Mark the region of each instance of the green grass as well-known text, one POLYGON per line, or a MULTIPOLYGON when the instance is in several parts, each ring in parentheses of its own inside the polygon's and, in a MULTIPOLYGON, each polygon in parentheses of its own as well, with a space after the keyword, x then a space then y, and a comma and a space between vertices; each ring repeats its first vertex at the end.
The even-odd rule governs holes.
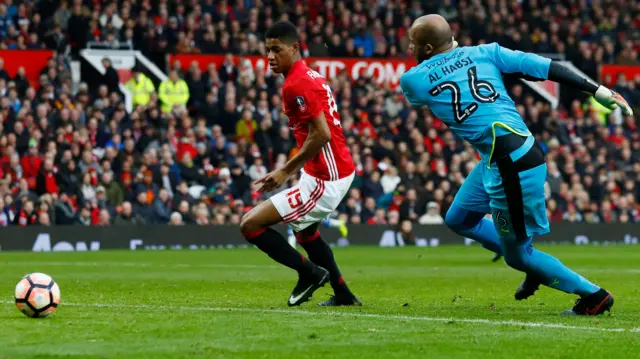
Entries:
POLYGON ((640 246, 589 247, 550 246, 541 248, 555 255, 584 275, 613 292, 617 300, 612 314, 595 318, 560 317, 557 313, 572 306, 574 297, 545 288, 529 301, 515 302, 512 294, 524 276, 500 263, 491 263, 492 254, 477 247, 393 248, 352 247, 334 250, 347 281, 364 302, 364 307, 332 310, 315 307, 316 302, 327 298, 330 286, 318 290, 311 302, 293 310, 286 306, 286 300, 297 278, 293 272, 276 265, 255 249, 199 251, 63 253, 0 253, 0 358, 322 358, 403 358, 639 358, 640 348, 640 246), (60 284, 63 304, 51 318, 33 320, 23 316, 12 303, 14 286, 22 275, 37 271, 48 273, 60 284))

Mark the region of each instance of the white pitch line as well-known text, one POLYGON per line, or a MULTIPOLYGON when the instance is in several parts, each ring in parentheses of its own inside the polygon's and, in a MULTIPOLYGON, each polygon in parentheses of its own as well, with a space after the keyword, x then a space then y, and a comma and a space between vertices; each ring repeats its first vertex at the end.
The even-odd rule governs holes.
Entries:
MULTIPOLYGON (((259 313, 260 314, 281 314, 303 316, 334 316, 352 318, 369 318, 385 320, 399 320, 433 322, 444 322, 452 324, 460 323, 473 324, 482 324, 494 326, 516 326, 534 328, 542 328, 589 331, 610 332, 627 332, 636 333, 640 332, 640 328, 606 328, 568 325, 555 323, 535 322, 531 322, 512 320, 496 320, 473 318, 453 318, 414 316, 383 314, 359 313, 328 311, 312 311, 292 309, 268 309, 246 308, 218 307, 194 307, 159 305, 134 305, 103 303, 61 303, 61 306, 105 308, 140 309, 162 310, 173 311, 193 311, 259 313)), ((0 303, 8 304, 12 304, 15 302, 3 300, 0 303)))
MULTIPOLYGON (((281 268, 281 266, 269 264, 233 264, 211 263, 196 264, 178 263, 169 264, 142 262, 75 262, 53 261, 28 261, 22 262, 6 261, 0 263, 0 265, 32 266, 49 266, 72 267, 128 267, 151 268, 242 268, 250 269, 274 268, 281 268)), ((422 266, 418 265, 404 266, 398 266, 394 265, 395 268, 423 270, 462 271, 479 270, 477 269, 496 271, 512 271, 514 270, 506 266, 499 267, 489 266, 455 266, 451 267, 437 266, 422 266)), ((636 274, 640 273, 640 268, 574 268, 574 271, 592 273, 625 273, 636 274)), ((351 268, 380 268, 381 266, 354 265, 356 266, 344 266, 351 268)))
POLYGON ((174 264, 150 263, 140 262, 79 262, 31 261, 25 262, 0 262, 0 265, 33 266, 49 266, 72 267, 120 267, 159 268, 252 268, 279 268, 282 266, 274 265, 263 265, 241 264, 226 264, 210 263, 193 265, 195 264, 182 264, 178 263, 174 264))

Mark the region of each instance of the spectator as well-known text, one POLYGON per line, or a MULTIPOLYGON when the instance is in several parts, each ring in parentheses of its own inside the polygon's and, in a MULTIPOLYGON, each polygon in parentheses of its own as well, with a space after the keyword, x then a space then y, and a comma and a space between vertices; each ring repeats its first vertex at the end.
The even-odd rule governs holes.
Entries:
POLYGON ((423 225, 442 224, 444 223, 444 220, 440 213, 440 206, 435 201, 431 201, 427 203, 427 212, 419 218, 418 223, 423 225))
POLYGON ((185 152, 182 161, 179 166, 182 179, 183 179, 188 183, 198 183, 202 178, 204 173, 203 169, 198 169, 195 165, 190 152, 185 152))
POLYGON ((12 16, 8 13, 7 8, 5 5, 0 5, 0 38, 6 38, 11 27, 15 26, 13 19, 13 16, 12 16))
MULTIPOLYGON (((11 79, 8 73, 4 67, 4 59, 0 57, 0 79, 4 79, 6 83, 7 82, 11 79)), ((2 30, 3 26, 2 22, 3 20, 0 16, 0 35, 2 34, 2 30)), ((0 14, 2 10, 2 5, 0 5, 0 14)))
POLYGON ((155 222, 157 223, 166 224, 170 221, 172 213, 171 210, 171 201, 168 193, 166 189, 161 189, 159 192, 158 197, 154 198, 153 205, 155 216, 155 222))
POLYGON ((219 109, 218 98, 213 90, 206 93, 205 100, 200 105, 198 111, 198 115, 205 118, 207 122, 207 125, 211 125, 215 124, 218 119, 219 115, 219 109))
POLYGON ((104 186, 100 185, 99 184, 96 188, 96 198, 95 202, 96 202, 98 208, 104 208, 111 207, 111 204, 108 199, 106 195, 106 190, 104 186))
POLYGON ((71 18, 72 14, 69 8, 67 1, 64 0, 60 2, 59 8, 55 12, 53 17, 54 23, 61 27, 62 30, 67 30, 68 26, 69 19, 71 18))
MULTIPOLYGON (((59 186, 60 192, 65 193, 72 195, 78 194, 80 190, 81 183, 80 182, 80 173, 76 167, 75 161, 71 159, 67 162, 66 166, 62 169, 58 178, 60 182, 59 181, 59 186)), ((45 180, 45 187, 46 185, 46 180, 51 178, 47 170, 48 166, 45 162, 45 172, 48 176, 44 177, 45 180)), ((39 187, 41 191, 44 190, 46 191, 46 188, 39 187)), ((41 185, 42 187, 42 179, 41 181, 41 185)))
POLYGON ((169 225, 184 225, 184 223, 182 220, 182 215, 178 212, 173 212, 170 217, 170 220, 169 225))
POLYGON ((263 161, 261 157, 254 157, 253 159, 253 163, 249 168, 249 169, 248 173, 251 180, 254 181, 258 180, 266 176, 268 172, 266 168, 263 163, 263 161))
POLYGON ((370 175, 364 182, 362 187, 363 195, 366 197, 370 197, 376 200, 376 201, 382 197, 384 193, 384 188, 380 182, 381 178, 379 171, 373 171, 370 175))
MULTIPOLYGON (((38 149, 38 144, 36 140, 32 138, 29 142, 29 149, 27 154, 23 156, 21 160, 22 176, 30 183, 30 187, 34 188, 36 184, 36 178, 39 172, 41 164, 41 160, 38 149)), ((51 168, 53 165, 52 160, 50 162, 51 168)))
POLYGON ((229 53, 225 55, 225 59, 222 65, 219 70, 219 78, 222 83, 235 82, 238 78, 238 69, 234 65, 234 59, 232 54, 229 53))
POLYGON ((197 54, 201 52, 200 49, 195 46, 195 42, 192 38, 191 34, 188 35, 183 32, 179 32, 178 35, 177 44, 175 48, 176 52, 181 53, 193 54, 197 54))
MULTIPOLYGON (((43 168, 39 170, 36 181, 36 192, 38 195, 42 195, 46 193, 57 193, 61 190, 58 184, 57 171, 51 158, 46 158, 44 162, 43 168)), ((31 160, 29 165, 33 166, 36 162, 35 160, 31 160)), ((38 159, 37 163, 37 167, 40 167, 40 161, 38 157, 35 157, 38 159)))
POLYGON ((105 57, 102 61, 103 66, 105 69, 105 73, 103 74, 103 78, 102 83, 106 85, 109 93, 115 92, 118 93, 120 92, 119 88, 120 82, 118 74, 115 68, 113 68, 112 63, 110 59, 105 57))
POLYGON ((190 108, 196 109, 200 108, 205 100, 205 95, 208 91, 206 81, 203 77, 201 71, 198 67, 194 67, 191 72, 187 82, 189 90, 190 95, 189 99, 188 104, 190 108))
POLYGON ((364 205, 362 207, 360 211, 360 219, 362 222, 369 223, 374 218, 376 209, 376 203, 374 198, 370 197, 365 197, 364 201, 364 205))
MULTIPOLYGON (((26 70, 23 66, 19 67, 13 80, 16 86, 16 89, 20 98, 24 97, 30 85, 29 81, 26 76, 26 70)), ((8 82, 8 75, 4 69, 1 67, 0 68, 0 78, 6 78, 8 82)), ((3 60, 0 57, 0 67, 3 64, 3 60)))
POLYGON ((92 226, 91 209, 89 203, 81 208, 80 213, 78 219, 78 224, 85 226, 92 226))
POLYGON ((102 176, 102 180, 101 185, 104 188, 108 202, 112 205, 119 206, 123 203, 124 199, 124 194, 122 189, 119 183, 113 180, 113 172, 104 172, 102 176))
POLYGON ((373 55, 374 45, 374 41, 372 36, 367 31, 364 26, 360 26, 359 30, 354 37, 354 47, 363 49, 363 55, 366 57, 370 57, 373 55))
POLYGON ((126 84, 125 86, 131 93, 133 106, 144 106, 146 107, 150 100, 151 96, 155 91, 155 87, 152 81, 136 66, 132 71, 132 76, 126 84))
POLYGON ((135 205, 133 210, 136 215, 143 219, 145 219, 145 223, 150 224, 154 222, 155 218, 154 207, 150 205, 150 201, 148 197, 148 192, 140 192, 137 196, 137 201, 135 205))
POLYGON ((142 177, 143 178, 142 182, 137 183, 135 190, 136 194, 145 193, 148 203, 152 203, 159 191, 159 188, 157 184, 153 183, 153 175, 151 170, 145 170, 142 177))
POLYGON ((207 208, 204 206, 200 205, 195 208, 195 220, 196 224, 201 225, 209 225, 211 224, 209 220, 210 217, 207 208))
POLYGON ((174 111, 183 111, 189 99, 189 89, 186 82, 178 77, 178 73, 174 70, 169 73, 169 78, 161 83, 159 89, 159 98, 162 103, 162 112, 167 113, 174 111))
POLYGON ((38 217, 38 225, 45 226, 51 226, 51 222, 50 219, 49 214, 45 212, 45 213, 40 214, 38 217))
POLYGON ((418 207, 418 201, 416 189, 412 188, 408 188, 406 198, 400 206, 400 217, 403 221, 407 220, 413 222, 417 221, 419 217, 421 211, 418 207))
POLYGON ((99 18, 99 23, 102 28, 108 28, 108 26, 114 30, 119 31, 122 27, 124 25, 124 21, 120 17, 117 12, 116 4, 113 3, 105 7, 105 11, 99 18))
POLYGON ((384 193, 390 193, 395 190, 397 186, 401 181, 401 179, 397 172, 396 168, 392 166, 387 169, 387 165, 384 165, 383 170, 386 169, 385 174, 381 177, 380 182, 382 186, 384 193))
POLYGON ((311 56, 316 57, 328 57, 329 55, 329 50, 326 44, 324 43, 322 35, 318 34, 313 37, 312 42, 309 46, 309 52, 311 56))
POLYGON ((99 218, 97 226, 109 226, 111 223, 111 216, 108 210, 104 209, 101 209, 99 213, 99 218))
POLYGON ((76 220, 76 214, 72 205, 72 201, 70 197, 65 193, 61 193, 58 199, 53 202, 53 209, 55 214, 54 216, 56 225, 68 225, 75 224, 76 220))
POLYGON ((90 173, 85 173, 82 178, 82 183, 80 189, 81 194, 84 202, 90 202, 96 199, 96 191, 92 176, 90 173))
POLYGON ((25 227, 33 225, 38 222, 38 216, 34 210, 33 201, 27 199, 22 205, 22 209, 18 213, 18 214, 15 218, 15 224, 21 227, 25 227))
POLYGON ((236 141, 245 140, 250 143, 252 143, 254 139, 257 127, 257 123, 255 119, 253 119, 252 113, 248 110, 244 110, 241 119, 236 124, 236 141))
MULTIPOLYGON (((231 195, 235 198, 245 198, 245 195, 250 191, 250 187, 252 180, 252 178, 246 175, 242 167, 236 164, 231 167, 231 195)), ((253 169, 258 172, 254 174, 259 176, 259 169, 253 169)))
POLYGON ((402 236, 402 240, 404 241, 405 245, 415 245, 415 235, 413 231, 413 222, 410 220, 402 220, 400 224, 399 231, 398 231, 401 236, 402 236))
POLYGON ((29 189, 28 183, 26 179, 23 178, 19 180, 18 184, 17 193, 15 197, 18 198, 25 198, 29 200, 35 201, 37 199, 37 195, 29 189))
POLYGON ((181 215, 184 222, 184 223, 189 224, 196 224, 195 220, 191 214, 191 209, 189 204, 190 203, 185 200, 183 200, 179 202, 178 209, 179 214, 181 215))
POLYGON ((116 225, 142 225, 146 223, 138 214, 134 213, 131 203, 127 201, 122 203, 121 211, 115 218, 113 224, 116 225))
POLYGON ((179 182, 178 177, 176 171, 172 172, 170 167, 167 163, 163 163, 160 165, 160 169, 156 177, 155 183, 158 187, 167 191, 169 196, 172 198, 179 182))

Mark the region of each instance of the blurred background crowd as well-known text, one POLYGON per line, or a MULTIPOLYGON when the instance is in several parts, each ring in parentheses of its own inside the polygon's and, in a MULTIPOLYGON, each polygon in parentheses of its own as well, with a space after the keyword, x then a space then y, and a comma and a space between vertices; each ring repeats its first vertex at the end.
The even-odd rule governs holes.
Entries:
MULTIPOLYGON (((282 77, 270 73, 268 69, 239 66, 233 55, 265 55, 263 33, 272 22, 287 18, 300 27, 302 56, 408 58, 407 28, 417 16, 436 12, 448 19, 461 46, 495 42, 519 50, 561 55, 592 78, 614 87, 640 113, 640 76, 599 79, 598 67, 603 64, 637 65, 640 46, 640 3, 626 0, 509 1, 493 0, 392 1, 388 0, 342 1, 262 1, 258 0, 18 1, 0 1, 0 49, 53 49, 57 54, 40 73, 39 83, 30 83, 23 70, 11 78, 0 62, 0 226, 52 225, 57 224, 108 225, 169 223, 174 224, 238 224, 243 213, 274 193, 258 193, 252 182, 286 162, 297 150, 281 106, 282 77), (138 70, 126 85, 134 94, 134 111, 127 113, 118 86, 118 75, 107 60, 103 85, 92 89, 83 84, 74 92, 68 60, 94 41, 113 48, 125 44, 140 51, 169 74, 169 79, 157 85, 138 70), (219 68, 211 64, 202 72, 195 63, 186 70, 167 59, 170 53, 227 54, 228 60, 219 68)), ((364 75, 354 82, 343 73, 330 81, 357 169, 356 181, 335 215, 348 223, 397 224, 403 221, 426 224, 440 223, 465 177, 478 162, 476 151, 456 137, 427 109, 412 109, 397 90, 379 86, 364 75)), ((593 223, 640 222, 640 135, 636 119, 605 110, 580 94, 573 94, 554 109, 520 82, 506 78, 511 94, 527 124, 548 154, 548 213, 550 220, 593 223)))

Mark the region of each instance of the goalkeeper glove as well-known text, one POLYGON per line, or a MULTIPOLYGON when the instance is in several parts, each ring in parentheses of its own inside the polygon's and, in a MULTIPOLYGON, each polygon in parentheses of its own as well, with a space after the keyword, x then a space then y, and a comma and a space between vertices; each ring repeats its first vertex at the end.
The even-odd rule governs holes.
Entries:
POLYGON ((601 85, 600 85, 595 93, 594 98, 601 104, 611 110, 613 110, 619 107, 625 116, 633 116, 633 112, 631 108, 624 98, 619 94, 601 85))

